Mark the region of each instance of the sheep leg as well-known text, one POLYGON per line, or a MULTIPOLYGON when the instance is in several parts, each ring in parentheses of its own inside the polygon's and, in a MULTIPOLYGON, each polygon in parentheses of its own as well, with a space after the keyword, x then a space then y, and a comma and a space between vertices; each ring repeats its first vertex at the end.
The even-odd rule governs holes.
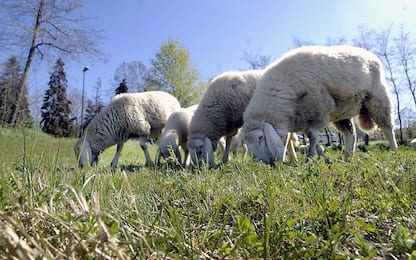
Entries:
POLYGON ((315 130, 310 130, 308 133, 309 140, 310 144, 309 147, 308 156, 309 158, 313 158, 316 152, 316 148, 319 143, 318 142, 318 137, 319 131, 315 130))
POLYGON ((392 128, 388 127, 380 127, 383 133, 387 139, 390 145, 390 149, 394 151, 396 151, 398 147, 397 144, 394 132, 392 128))
POLYGON ((160 166, 161 154, 160 150, 158 149, 156 157, 156 165, 160 166))
POLYGON ((190 156, 189 151, 186 147, 183 147, 184 153, 184 160, 182 164, 186 169, 190 164, 190 158, 191 160, 190 156))
POLYGON ((336 128, 340 130, 344 137, 345 146, 345 150, 344 157, 346 161, 355 151, 356 136, 355 127, 351 119, 344 119, 346 120, 341 120, 334 123, 336 127, 336 128))
POLYGON ((288 133, 287 135, 287 139, 286 144, 287 150, 289 157, 289 162, 291 163, 295 163, 297 160, 297 156, 294 148, 294 144, 291 135, 295 133, 288 133))
POLYGON ((118 161, 121 154, 122 148, 123 150, 124 143, 121 143, 117 144, 116 152, 111 163, 111 168, 114 169, 117 167, 118 161))
POLYGON ((316 149, 319 156, 324 158, 325 163, 330 164, 330 160, 329 159, 324 152, 321 145, 319 144, 318 143, 316 149))
POLYGON ((229 158, 229 153, 231 145, 231 142, 232 136, 227 136, 226 139, 226 145, 223 156, 222 161, 224 163, 228 162, 229 158))
POLYGON ((247 157, 246 156, 248 149, 247 145, 244 143, 242 144, 243 150, 242 158, 243 160, 247 157))
POLYGON ((143 151, 145 155, 146 163, 145 161, 145 166, 151 166, 152 164, 152 160, 149 153, 148 148, 148 142, 147 138, 143 137, 140 137, 139 140, 141 148, 143 151))

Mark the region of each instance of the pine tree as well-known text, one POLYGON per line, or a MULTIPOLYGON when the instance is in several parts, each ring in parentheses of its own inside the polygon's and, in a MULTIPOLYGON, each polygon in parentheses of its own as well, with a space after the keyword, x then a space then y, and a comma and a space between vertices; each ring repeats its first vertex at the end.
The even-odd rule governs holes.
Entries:
MULTIPOLYGON (((9 125, 12 117, 12 111, 16 110, 17 99, 20 92, 19 85, 19 81, 21 76, 22 70, 16 57, 12 56, 3 64, 3 68, 0 74, 0 125, 9 125)), ((18 112, 16 117, 16 121, 15 125, 18 126, 26 120, 30 118, 30 114, 29 107, 27 99, 27 95, 28 91, 26 86, 24 86, 22 99, 21 100, 21 105, 18 112)))
POLYGON ((67 81, 64 69, 64 62, 60 59, 58 59, 55 65, 54 71, 50 77, 49 87, 46 91, 41 109, 41 127, 44 132, 59 137, 66 137, 70 135, 72 126, 71 120, 69 115, 71 102, 67 98, 66 92, 67 86, 67 81))

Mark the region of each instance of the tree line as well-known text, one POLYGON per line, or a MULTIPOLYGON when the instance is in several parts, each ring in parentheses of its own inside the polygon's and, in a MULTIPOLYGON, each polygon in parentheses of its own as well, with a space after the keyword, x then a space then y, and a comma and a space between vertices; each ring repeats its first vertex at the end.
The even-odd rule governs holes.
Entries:
MULTIPOLYGON (((80 129, 80 117, 72 112, 80 109, 67 98, 68 84, 65 73, 64 60, 77 61, 88 59, 106 60, 105 56, 98 48, 100 42, 103 37, 99 31, 86 25, 87 18, 80 15, 81 2, 76 0, 53 1, 49 0, 33 0, 29 1, 4 0, 0 1, 0 23, 0 48, 13 53, 1 66, 0 73, 0 125, 9 127, 32 126, 37 123, 31 115, 28 100, 27 80, 33 61, 48 62, 53 68, 42 102, 40 125, 43 131, 56 136, 76 136, 80 129)), ((416 120, 414 114, 416 106, 416 41, 403 25, 395 31, 393 26, 383 30, 375 30, 359 25, 356 37, 352 39, 351 44, 370 50, 380 57, 385 66, 386 78, 390 84, 397 118, 399 142, 404 142, 407 137, 411 138, 415 135, 410 129, 415 128, 416 120)), ((150 62, 150 69, 140 61, 124 62, 116 69, 114 78, 115 86, 114 95, 129 91, 136 92, 154 90, 163 90, 173 94, 184 107, 194 104, 198 101, 206 86, 199 78, 199 72, 190 62, 190 54, 178 41, 170 39, 162 43, 161 48, 150 62)), ((85 99, 85 117, 81 119, 86 123, 104 107, 102 99, 102 84, 99 78, 96 83, 94 97, 85 99)), ((264 68, 270 61, 270 56, 265 55, 251 54, 245 52, 242 58, 251 69, 264 68)), ((327 39, 326 45, 347 44, 347 39, 327 39)), ((295 38, 293 42, 294 47, 316 43, 295 38)))

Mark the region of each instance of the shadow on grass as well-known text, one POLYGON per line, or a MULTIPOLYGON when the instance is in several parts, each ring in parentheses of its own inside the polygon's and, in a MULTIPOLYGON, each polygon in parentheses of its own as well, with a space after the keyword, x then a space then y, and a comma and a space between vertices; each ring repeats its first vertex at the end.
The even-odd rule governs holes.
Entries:
POLYGON ((120 170, 128 172, 135 172, 139 171, 143 169, 147 169, 150 167, 145 167, 144 165, 140 165, 130 164, 128 165, 121 165, 117 168, 120 170))

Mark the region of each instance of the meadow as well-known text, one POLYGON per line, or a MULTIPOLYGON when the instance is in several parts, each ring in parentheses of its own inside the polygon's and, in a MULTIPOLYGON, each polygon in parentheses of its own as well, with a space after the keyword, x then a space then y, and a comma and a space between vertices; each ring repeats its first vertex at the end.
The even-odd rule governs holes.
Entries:
MULTIPOLYGON (((91 259, 284 259, 416 259, 416 153, 408 147, 400 146, 397 152, 388 151, 385 144, 371 144, 365 152, 357 152, 349 162, 342 161, 342 151, 328 148, 327 153, 333 162, 328 166, 320 158, 306 163, 301 159, 297 165, 279 163, 273 167, 254 161, 248 156, 244 161, 240 156, 213 169, 194 169, 170 168, 165 164, 160 167, 144 168, 144 157, 137 141, 130 141, 126 144, 117 168, 114 172, 108 168, 116 148, 111 148, 102 153, 98 166, 78 168, 72 147, 76 139, 53 138, 36 130, 0 128, 0 259, 74 258, 91 259)), ((150 149, 154 156, 156 146, 150 149)))

